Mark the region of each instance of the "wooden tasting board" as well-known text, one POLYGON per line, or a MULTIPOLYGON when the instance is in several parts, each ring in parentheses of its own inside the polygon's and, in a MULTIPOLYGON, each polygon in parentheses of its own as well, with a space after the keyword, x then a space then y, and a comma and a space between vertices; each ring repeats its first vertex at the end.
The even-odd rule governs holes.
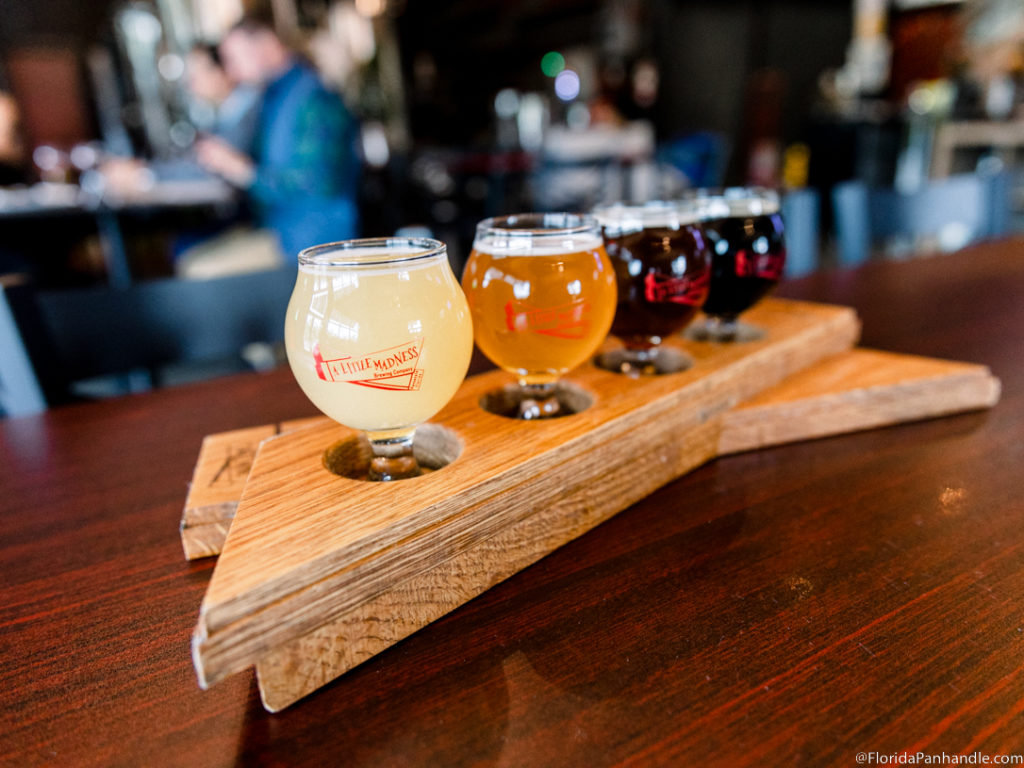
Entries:
POLYGON ((594 397, 591 407, 568 418, 519 423, 481 410, 480 397, 509 381, 500 371, 471 377, 433 422, 440 434, 462 445, 458 459, 440 471, 400 483, 374 484, 339 477, 323 468, 324 448, 355 433, 324 419, 274 426, 212 436, 204 444, 181 530, 187 553, 218 549, 223 536, 211 534, 199 546, 189 545, 189 530, 213 524, 229 530, 204 600, 193 639, 194 664, 203 687, 255 663, 264 706, 275 712, 452 610, 691 469, 719 455, 801 439, 988 406, 998 398, 1000 384, 981 366, 852 349, 860 328, 854 312, 846 308, 769 299, 750 312, 748 320, 769 330, 765 340, 734 346, 671 340, 696 360, 687 372, 633 380, 586 365, 572 373, 572 383, 594 397), (242 478, 254 441, 261 441, 247 478, 242 478), (228 517, 242 483, 233 522, 228 517))

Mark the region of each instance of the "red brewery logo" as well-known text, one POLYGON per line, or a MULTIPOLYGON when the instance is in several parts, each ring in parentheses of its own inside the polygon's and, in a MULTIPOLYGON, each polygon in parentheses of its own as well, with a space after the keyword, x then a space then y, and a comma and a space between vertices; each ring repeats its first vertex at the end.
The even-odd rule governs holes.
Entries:
POLYGON ((785 258, 785 250, 771 251, 761 254, 744 249, 737 252, 736 257, 736 276, 741 277, 755 277, 770 280, 780 280, 783 271, 785 258))
POLYGON ((510 300, 505 306, 506 325, 509 331, 518 332, 531 332, 554 337, 569 339, 581 339, 586 337, 590 328, 590 301, 580 298, 555 307, 536 307, 518 300, 510 300))
POLYGON ((317 374, 322 380, 330 382, 344 382, 379 389, 398 391, 416 391, 420 388, 423 372, 417 369, 424 340, 420 339, 358 357, 351 356, 325 360, 322 356, 318 345, 314 345, 313 353, 317 374))
POLYGON ((644 276, 644 292, 645 300, 650 303, 674 303, 697 307, 702 306, 708 294, 710 283, 710 275, 705 271, 692 275, 673 276, 649 272, 644 276))

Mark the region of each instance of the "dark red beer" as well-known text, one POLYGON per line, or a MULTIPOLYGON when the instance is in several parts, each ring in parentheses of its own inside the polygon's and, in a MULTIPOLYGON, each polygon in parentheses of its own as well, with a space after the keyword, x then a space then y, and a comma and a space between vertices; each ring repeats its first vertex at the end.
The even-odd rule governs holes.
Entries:
POLYGON ((703 206, 702 221, 711 256, 710 290, 703 309, 711 322, 700 328, 693 329, 696 333, 728 340, 736 334, 738 317, 765 296, 779 281, 783 273, 786 255, 784 228, 777 195, 769 190, 733 189, 714 194, 698 193, 697 198, 703 206))
POLYGON ((607 252, 615 270, 618 289, 618 301, 611 333, 622 340, 627 349, 646 350, 659 345, 664 338, 681 330, 694 318, 706 299, 709 285, 709 252, 699 220, 698 207, 691 203, 656 202, 633 206, 617 204, 596 209, 595 214, 601 226, 607 252))

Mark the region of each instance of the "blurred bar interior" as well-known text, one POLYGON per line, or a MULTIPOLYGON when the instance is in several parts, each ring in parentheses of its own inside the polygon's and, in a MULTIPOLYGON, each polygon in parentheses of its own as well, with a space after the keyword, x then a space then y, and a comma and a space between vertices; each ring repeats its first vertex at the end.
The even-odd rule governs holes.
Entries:
POLYGON ((263 5, 234 0, 100 1, 8 0, 0 42, 0 414, 28 414, 71 399, 118 394, 231 371, 279 365, 280 320, 290 291, 295 257, 236 180, 197 162, 196 148, 227 110, 227 94, 201 88, 197 44, 217 44, 246 12, 267 16, 278 36, 313 66, 357 123, 359 235, 424 232, 446 241, 457 274, 468 255, 475 223, 484 217, 525 210, 587 210, 604 201, 670 198, 690 187, 757 184, 782 190, 789 248, 788 277, 879 257, 906 258, 1024 229, 1024 4, 1017 0, 549 0, 541 3, 480 0, 275 0, 263 5))

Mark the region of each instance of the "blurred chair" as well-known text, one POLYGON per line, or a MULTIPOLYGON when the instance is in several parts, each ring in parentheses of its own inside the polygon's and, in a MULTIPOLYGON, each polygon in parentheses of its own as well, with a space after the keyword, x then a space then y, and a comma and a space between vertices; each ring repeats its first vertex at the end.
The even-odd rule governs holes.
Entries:
POLYGON ((294 266, 206 280, 169 279, 135 283, 123 288, 104 287, 37 291, 30 284, 9 286, 0 292, 0 403, 7 415, 28 414, 74 398, 84 380, 115 382, 114 394, 167 384, 171 375, 190 365, 197 371, 195 378, 249 369, 242 351, 252 344, 282 342, 285 311, 296 279, 294 266))
POLYGON ((46 401, 36 376, 12 310, 6 298, 7 288, 15 288, 18 282, 16 276, 2 276, 0 280, 0 418, 4 415, 20 416, 38 412, 46 409, 46 401))
POLYGON ((818 192, 811 188, 801 188, 787 191, 782 198, 781 209, 785 230, 786 253, 785 276, 789 278, 800 277, 816 270, 819 266, 820 210, 820 198, 818 192))
POLYGON ((654 160, 656 144, 653 126, 648 121, 638 120, 619 126, 603 124, 582 128, 551 127, 547 132, 531 180, 532 196, 537 210, 588 210, 598 203, 619 200, 640 201, 661 195, 657 192, 650 193, 660 185, 654 160))
POLYGON ((237 226, 203 239, 181 251, 175 261, 175 273, 177 277, 188 279, 211 279, 252 272, 258 272, 283 267, 286 261, 276 234, 267 229, 252 229, 246 226, 237 226))
POLYGON ((730 147, 728 140, 721 134, 708 131, 703 131, 677 137, 660 145, 657 152, 657 159, 661 162, 677 169, 685 178, 687 187, 719 187, 723 185, 730 147))
POLYGON ((872 189, 859 180, 838 183, 832 193, 840 264, 856 264, 867 260, 874 249, 893 256, 938 250, 954 251, 978 239, 998 236, 1008 232, 1010 221, 1009 179, 1005 172, 993 175, 966 174, 930 181, 914 192, 905 193, 892 189, 872 189))

